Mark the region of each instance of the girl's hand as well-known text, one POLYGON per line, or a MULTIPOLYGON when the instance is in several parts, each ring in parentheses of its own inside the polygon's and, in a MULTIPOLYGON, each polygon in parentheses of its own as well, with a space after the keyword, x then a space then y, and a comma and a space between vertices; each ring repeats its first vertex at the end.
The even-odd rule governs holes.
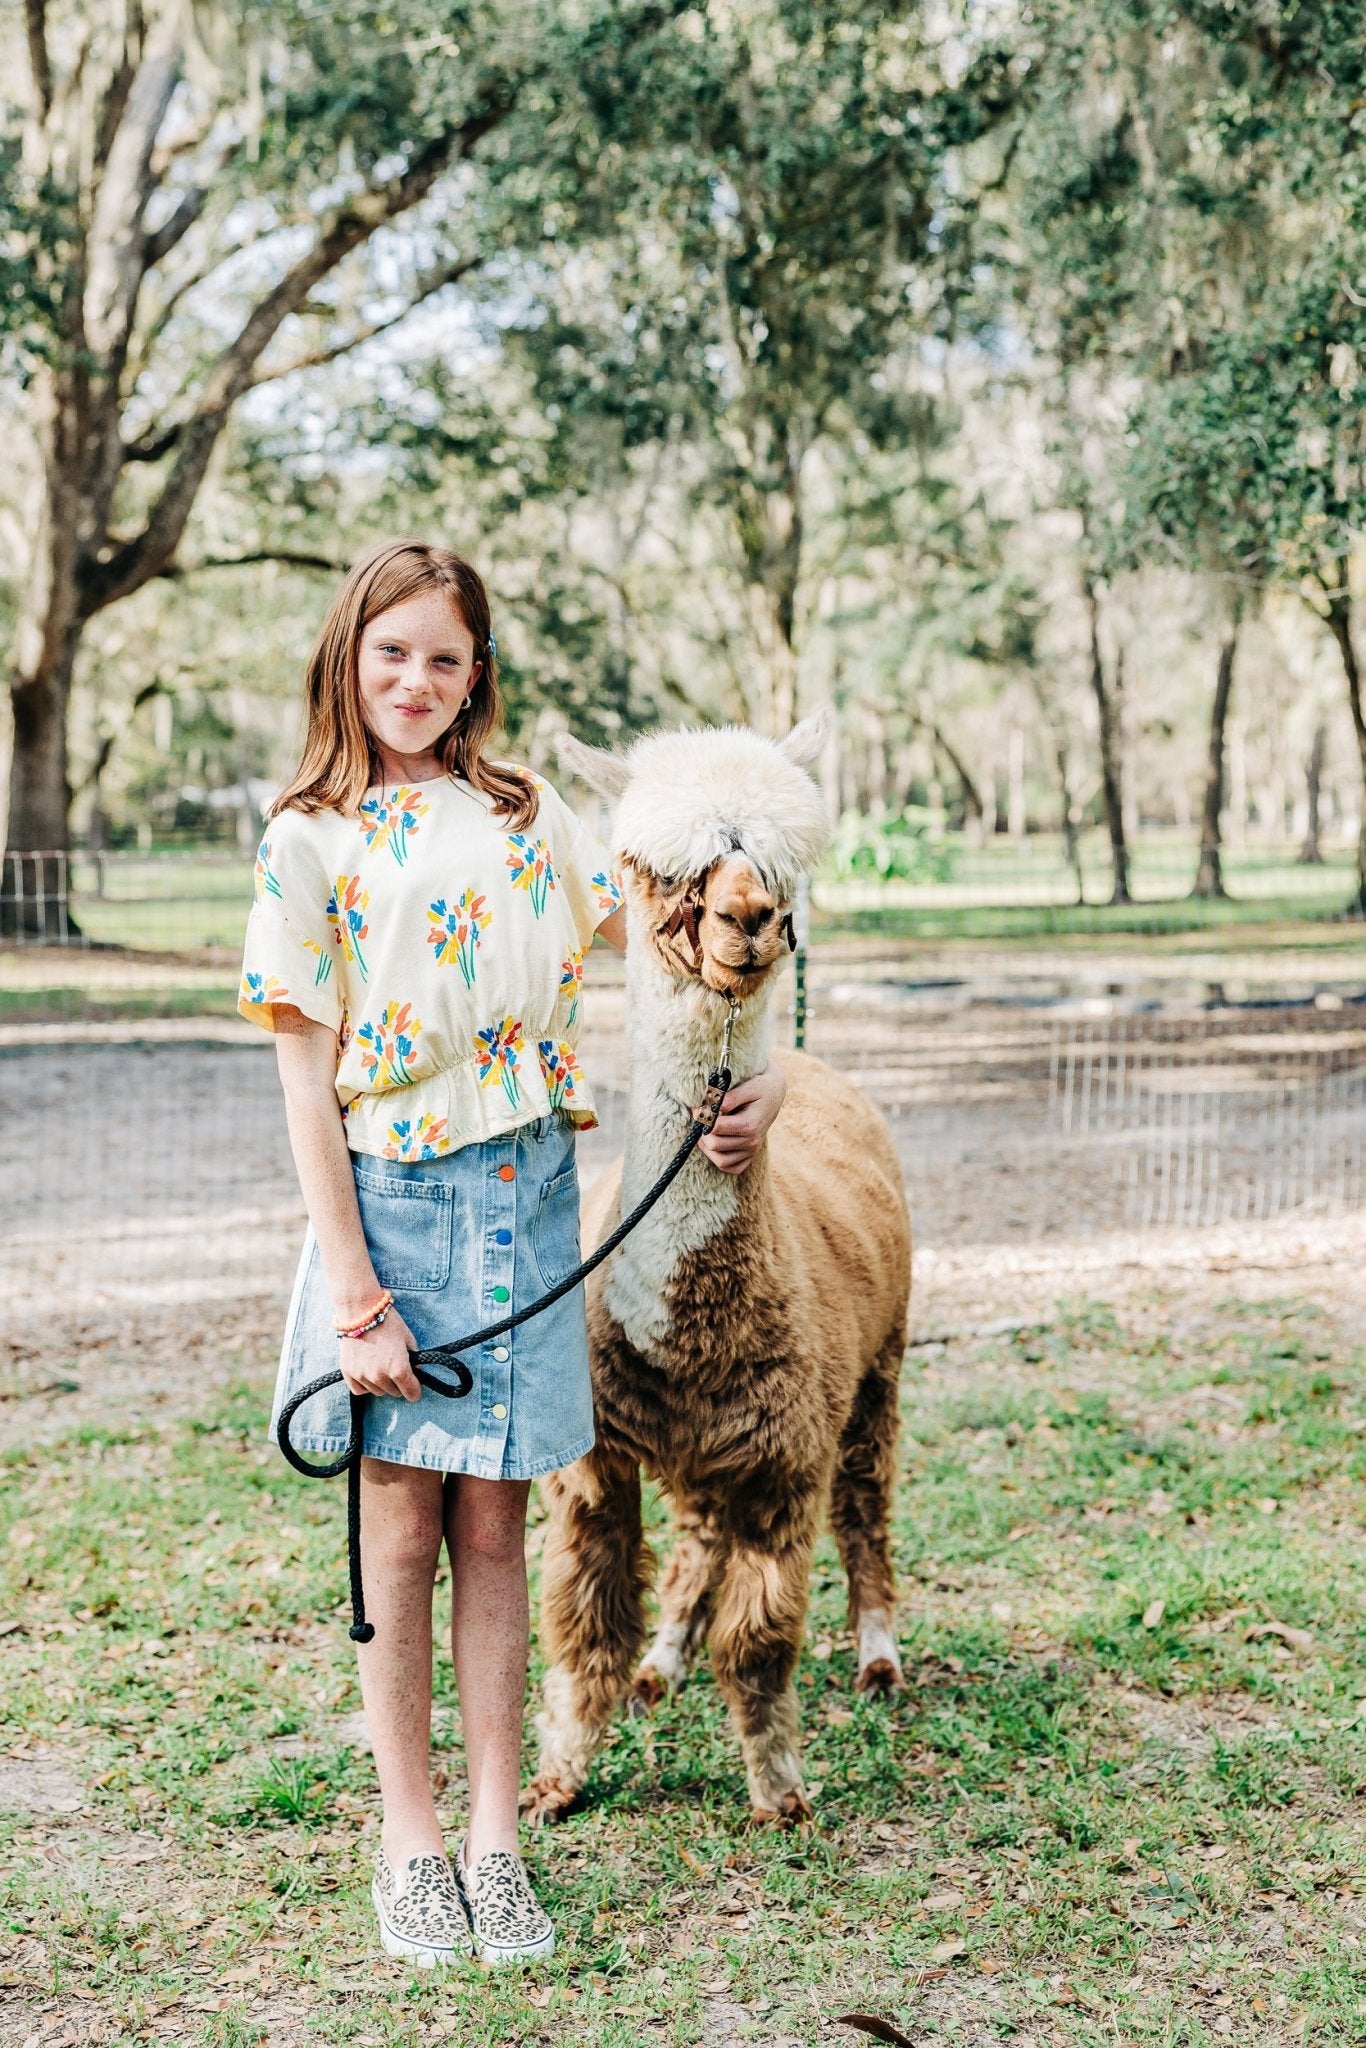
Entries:
POLYGON ((395 1306, 391 1307, 382 1323, 363 1337, 340 1340, 340 1369, 351 1393, 399 1397, 411 1401, 419 1399, 423 1388, 413 1372, 409 1354, 418 1348, 411 1332, 395 1306))
POLYGON ((698 1149, 721 1171, 735 1175, 745 1170, 753 1161, 782 1106, 786 1091, 786 1079, 778 1066, 771 1063, 764 1071, 734 1086, 725 1097, 713 1132, 699 1142, 698 1149))

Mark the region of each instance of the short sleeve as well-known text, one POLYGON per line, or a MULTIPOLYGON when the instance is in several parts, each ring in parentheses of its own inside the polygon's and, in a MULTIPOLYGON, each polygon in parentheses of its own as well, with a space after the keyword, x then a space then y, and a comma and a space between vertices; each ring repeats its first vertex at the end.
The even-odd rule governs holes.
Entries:
POLYGON ((247 926, 238 1013, 272 1033, 276 1028, 275 1005, 290 1004, 311 1020, 340 1032, 344 1005, 334 961, 333 928, 328 915, 331 888, 320 850, 309 844, 306 836, 308 820, 300 813, 284 812, 270 823, 258 849, 254 874, 254 899, 247 926))
POLYGON ((586 950, 599 926, 626 902, 621 876, 602 841, 589 830, 559 794, 537 777, 542 802, 549 812, 557 877, 570 910, 580 946, 586 950))

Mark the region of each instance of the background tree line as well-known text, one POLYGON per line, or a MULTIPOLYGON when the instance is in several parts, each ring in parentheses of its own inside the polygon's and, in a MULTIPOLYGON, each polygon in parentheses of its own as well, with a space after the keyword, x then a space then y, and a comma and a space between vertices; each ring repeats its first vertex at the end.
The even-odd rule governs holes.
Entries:
POLYGON ((742 718, 776 731, 820 697, 842 714, 825 772, 833 812, 925 816, 982 837, 1106 829, 1114 900, 1128 899, 1135 832, 1165 825, 1199 839, 1189 883, 1220 894, 1227 836, 1297 837, 1312 861, 1328 824, 1358 834, 1358 903, 1366 905, 1366 742, 1353 581, 1366 486, 1366 264, 1362 260, 1366 44, 1351 4, 868 6, 788 0, 587 0, 580 6, 205 0, 198 6, 33 0, 4 18, 5 76, 21 83, 0 130, 0 396, 10 457, 0 481, 12 716, 7 847, 37 854, 226 790, 269 786, 294 742, 300 663, 335 569, 378 535, 413 529, 460 545, 488 570, 517 741, 535 748, 555 722, 607 738, 661 718, 742 718))

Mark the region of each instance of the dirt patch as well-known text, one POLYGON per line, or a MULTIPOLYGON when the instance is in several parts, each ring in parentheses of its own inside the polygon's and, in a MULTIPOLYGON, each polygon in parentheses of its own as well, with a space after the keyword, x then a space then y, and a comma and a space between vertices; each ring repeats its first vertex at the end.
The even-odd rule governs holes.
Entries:
POLYGON ((0 1812, 30 1816, 66 1815, 78 1813, 86 1803, 84 1789, 62 1760, 49 1750, 0 1758, 0 1812))

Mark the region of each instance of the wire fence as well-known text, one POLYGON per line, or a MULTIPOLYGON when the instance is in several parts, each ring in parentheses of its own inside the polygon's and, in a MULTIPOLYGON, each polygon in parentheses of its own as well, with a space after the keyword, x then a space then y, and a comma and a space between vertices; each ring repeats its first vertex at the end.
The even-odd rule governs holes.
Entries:
MULTIPOLYGON (((806 973, 807 1047, 850 1075, 888 1115, 902 1153, 919 1241, 949 1246, 1347 1215, 1366 1210, 1366 949, 1361 922, 1342 914, 1352 877, 1341 863, 1315 911, 1272 893, 1210 906, 1155 898, 1080 930, 1065 906, 952 897, 917 883, 914 904, 870 885, 819 885, 806 973)), ((184 853, 67 861, 52 855, 5 862, 6 936, 0 948, 0 1267, 42 1269, 48 1285, 73 1285, 93 1272, 135 1274, 162 1244, 164 1267, 208 1269, 245 1218, 275 1218, 288 1245, 301 1215, 269 1042, 235 1017, 236 984, 251 875, 239 855, 184 853)), ((621 1143, 626 1109, 624 988, 620 960, 599 947, 590 966, 583 1061, 598 1096, 601 1127, 581 1147, 588 1175, 621 1143)), ((790 1037, 794 976, 787 976, 779 1033, 790 1037)))

